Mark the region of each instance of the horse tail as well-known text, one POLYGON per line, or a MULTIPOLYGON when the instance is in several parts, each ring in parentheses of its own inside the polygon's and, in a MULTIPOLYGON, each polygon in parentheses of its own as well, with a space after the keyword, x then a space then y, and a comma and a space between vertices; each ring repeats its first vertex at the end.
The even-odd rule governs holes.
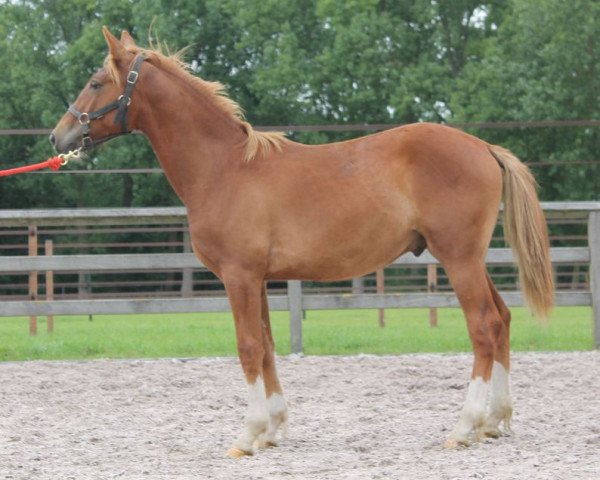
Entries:
POLYGON ((519 277, 526 302, 536 316, 542 321, 546 321, 553 306, 554 298, 554 283, 549 251, 549 242, 546 222, 539 201, 537 193, 537 184, 529 168, 508 150, 498 146, 489 145, 490 152, 503 169, 504 223, 504 230, 506 239, 515 252, 519 269, 519 277))

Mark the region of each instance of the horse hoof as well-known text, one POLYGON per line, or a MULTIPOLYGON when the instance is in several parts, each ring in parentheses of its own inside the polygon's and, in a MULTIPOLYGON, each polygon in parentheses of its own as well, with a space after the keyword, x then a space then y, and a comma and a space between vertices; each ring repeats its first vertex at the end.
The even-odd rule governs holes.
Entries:
POLYGON ((274 440, 261 440, 257 442, 257 448, 262 449, 268 449, 273 448, 278 446, 277 442, 274 440))
POLYGON ((241 458, 245 456, 252 456, 252 452, 247 452, 243 450, 233 447, 227 451, 227 455, 229 458, 236 459, 241 458))
POLYGON ((452 438, 448 438, 444 443, 444 445, 443 445, 445 449, 454 449, 468 447, 468 442, 464 441, 460 441, 452 438))
POLYGON ((495 427, 488 427, 482 431, 483 436, 489 438, 497 439, 501 437, 503 433, 499 428, 495 427))

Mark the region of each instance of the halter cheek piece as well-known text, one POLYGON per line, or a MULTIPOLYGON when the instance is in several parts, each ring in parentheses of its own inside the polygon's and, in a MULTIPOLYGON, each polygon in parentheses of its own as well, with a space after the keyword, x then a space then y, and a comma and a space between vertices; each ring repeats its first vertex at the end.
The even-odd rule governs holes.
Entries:
POLYGON ((99 109, 92 112, 81 112, 73 105, 69 105, 68 112, 74 115, 78 120, 82 127, 82 149, 90 149, 98 145, 118 136, 129 133, 127 122, 127 110, 131 102, 131 96, 136 83, 138 79, 140 67, 145 58, 140 54, 135 59, 132 67, 128 74, 124 92, 117 100, 99 109), (121 125, 121 132, 100 139, 95 141, 90 137, 90 122, 103 117, 107 113, 117 109, 113 123, 121 125))

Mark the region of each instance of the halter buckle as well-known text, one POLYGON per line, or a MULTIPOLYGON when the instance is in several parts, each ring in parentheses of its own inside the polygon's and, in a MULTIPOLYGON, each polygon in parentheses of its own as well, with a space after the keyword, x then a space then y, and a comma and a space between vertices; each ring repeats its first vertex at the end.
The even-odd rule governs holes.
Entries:
POLYGON ((131 84, 135 84, 137 81, 139 75, 137 71, 133 70, 129 72, 127 78, 127 83, 131 84))

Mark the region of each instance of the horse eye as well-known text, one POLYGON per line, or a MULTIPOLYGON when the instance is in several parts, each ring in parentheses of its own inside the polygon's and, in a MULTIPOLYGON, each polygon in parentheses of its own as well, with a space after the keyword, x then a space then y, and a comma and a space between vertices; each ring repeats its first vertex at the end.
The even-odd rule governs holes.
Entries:
POLYGON ((102 86, 102 84, 96 81, 91 81, 90 83, 90 87, 95 90, 97 90, 101 88, 102 86))

